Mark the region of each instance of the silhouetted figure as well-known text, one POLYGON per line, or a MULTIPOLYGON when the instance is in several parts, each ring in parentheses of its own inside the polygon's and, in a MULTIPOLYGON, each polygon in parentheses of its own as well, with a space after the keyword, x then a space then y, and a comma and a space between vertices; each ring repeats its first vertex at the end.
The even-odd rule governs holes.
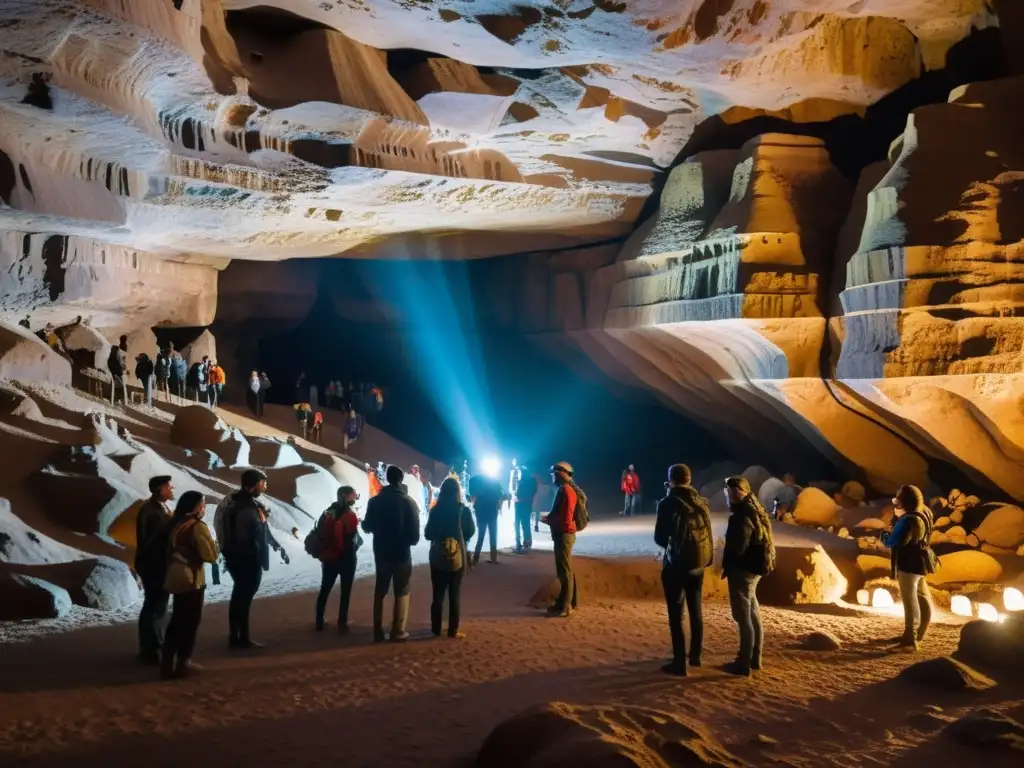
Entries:
POLYGON ((108 359, 108 369, 112 377, 111 386, 111 405, 114 405, 119 394, 122 403, 127 404, 127 391, 125 377, 127 370, 127 336, 122 335, 119 340, 119 344, 111 347, 108 359))
POLYGON ((142 384, 145 401, 148 406, 152 406, 153 402, 153 386, 155 366, 146 353, 140 353, 136 358, 136 365, 135 374, 142 384))
POLYGON ((476 520, 477 536, 473 560, 474 565, 479 562, 485 536, 489 537, 490 553, 489 563, 498 564, 497 541, 497 522, 500 509, 507 496, 499 480, 483 475, 475 475, 470 480, 469 491, 476 520))
POLYGON ((264 406, 271 387, 271 381, 265 372, 260 372, 260 387, 258 393, 258 416, 262 418, 264 415, 264 406))
POLYGON ((170 476, 158 476, 150 479, 148 485, 151 497, 139 507, 136 520, 136 549, 134 566, 143 587, 144 599, 138 620, 139 658, 143 663, 158 664, 163 641, 165 616, 167 611, 168 595, 164 589, 167 553, 167 537, 164 528, 172 517, 166 503, 174 499, 174 494, 170 476))
POLYGON ((538 484, 536 479, 526 466, 519 468, 520 476, 515 488, 513 501, 515 520, 516 552, 530 551, 532 547, 531 521, 535 499, 538 492, 538 484))
POLYGON ((462 582, 468 567, 468 553, 465 540, 474 536, 475 528, 471 511, 463 504, 461 489, 455 476, 442 481, 437 502, 430 511, 423 537, 430 541, 429 559, 433 597, 431 605, 431 629, 434 636, 440 636, 442 631, 442 614, 445 596, 449 603, 448 626, 447 633, 449 637, 463 637, 459 631, 460 621, 460 598, 462 582))

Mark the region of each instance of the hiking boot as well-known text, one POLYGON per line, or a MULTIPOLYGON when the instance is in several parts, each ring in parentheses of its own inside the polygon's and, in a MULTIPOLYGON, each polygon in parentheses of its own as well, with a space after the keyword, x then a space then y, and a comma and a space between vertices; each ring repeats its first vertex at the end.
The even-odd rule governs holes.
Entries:
POLYGON ((917 642, 914 636, 902 635, 896 642, 898 647, 914 647, 916 650, 917 642))
POLYGON ((550 616, 558 616, 563 612, 561 607, 559 607, 556 605, 551 605, 546 608, 546 613, 550 616))
POLYGON ((480 557, 479 553, 474 553, 474 554, 471 561, 471 566, 474 567, 479 564, 480 557))
POLYGON ((521 545, 516 545, 515 550, 514 550, 516 554, 523 554, 524 550, 523 546, 521 545))
POLYGON ((661 670, 662 672, 671 676, 684 677, 688 674, 685 664, 673 661, 662 665, 661 670))
POLYGON ((750 668, 734 660, 734 661, 724 664, 721 669, 728 674, 743 677, 750 677, 751 672, 750 668))

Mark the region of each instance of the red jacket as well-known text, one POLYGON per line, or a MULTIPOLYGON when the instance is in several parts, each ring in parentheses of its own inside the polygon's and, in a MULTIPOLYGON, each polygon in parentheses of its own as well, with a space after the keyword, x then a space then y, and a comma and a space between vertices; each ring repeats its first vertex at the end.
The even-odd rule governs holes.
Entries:
POLYGON ((641 488, 640 479, 637 473, 633 472, 627 472, 622 481, 622 487, 621 489, 623 493, 633 495, 639 493, 641 488))
POLYGON ((553 533, 572 534, 576 533, 574 514, 577 502, 577 494, 573 487, 568 483, 560 486, 556 493, 551 510, 547 518, 547 522, 553 533))
POLYGON ((330 513, 320 524, 329 528, 329 544, 320 558, 322 562, 332 562, 337 561, 351 544, 352 539, 358 528, 358 518, 352 509, 346 509, 340 516, 336 517, 330 513))

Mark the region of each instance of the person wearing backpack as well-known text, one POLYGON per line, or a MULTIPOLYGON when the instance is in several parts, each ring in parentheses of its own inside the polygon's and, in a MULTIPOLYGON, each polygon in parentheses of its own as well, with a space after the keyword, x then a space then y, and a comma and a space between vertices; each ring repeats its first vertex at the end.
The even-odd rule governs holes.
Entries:
POLYGON ((449 638, 460 638, 464 636, 459 630, 460 620, 460 597, 462 581, 468 565, 467 538, 472 538, 476 531, 472 513, 463 503, 461 486, 455 477, 449 477, 442 482, 437 502, 430 511, 424 533, 424 538, 431 542, 429 557, 433 597, 431 605, 431 628, 434 635, 440 638, 442 630, 442 610, 446 594, 449 602, 448 626, 447 633, 449 638))
POLYGON ((164 622, 167 612, 169 597, 164 588, 167 548, 166 526, 172 517, 166 503, 175 498, 170 476, 157 476, 150 479, 148 485, 151 496, 138 510, 136 521, 136 548, 134 567, 143 586, 144 600, 138 619, 139 659, 144 664, 159 664, 164 635, 164 622))
POLYGON ((164 588, 175 597, 161 662, 161 677, 165 679, 185 677, 201 669, 191 662, 205 598, 205 564, 216 562, 218 555, 217 547, 204 520, 207 502, 199 491, 187 491, 179 500, 169 525, 168 563, 164 588))
POLYGON ((572 566, 572 553, 577 531, 586 526, 585 497, 572 479, 573 469, 567 462, 558 462, 550 468, 552 481, 557 488, 550 512, 541 518, 541 522, 549 526, 552 535, 556 573, 560 584, 560 592, 555 602, 548 610, 548 614, 567 619, 578 606, 578 589, 572 566))
POLYGON ((654 538, 656 543, 666 551, 663 558, 662 581, 666 601, 673 654, 673 660, 661 668, 665 673, 678 676, 687 676, 687 657, 692 667, 701 667, 703 634, 702 595, 705 569, 712 564, 714 553, 713 536, 708 501, 691 486, 691 470, 684 463, 669 467, 667 496, 658 503, 654 538), (690 634, 690 648, 688 658, 682 623, 684 605, 689 614, 690 634))
POLYGON ((373 610, 373 630, 375 643, 385 640, 383 629, 383 602, 389 591, 393 588, 394 600, 390 639, 395 642, 406 641, 409 636, 406 627, 409 607, 412 566, 411 548, 420 542, 419 510, 403 484, 404 473, 399 467, 392 465, 387 468, 385 475, 387 483, 378 494, 369 500, 365 517, 362 523, 363 530, 372 535, 376 574, 373 610))
MULTIPOLYGON (((337 501, 326 510, 316 525, 314 551, 310 552, 322 562, 322 581, 316 603, 315 624, 317 632, 324 630, 324 616, 329 595, 340 576, 341 590, 337 627, 340 633, 348 632, 348 616, 351 593, 357 567, 357 550, 361 541, 358 530, 359 522, 353 507, 360 497, 352 486, 342 486, 337 493, 337 501)), ((310 540, 307 536, 307 551, 310 551, 310 540)))
POLYGON ((893 578, 898 582, 905 615, 905 632, 896 642, 902 647, 918 649, 928 630, 932 615, 930 592, 925 577, 936 570, 937 560, 929 545, 930 534, 934 524, 932 512, 924 503, 923 494, 915 485, 905 485, 900 487, 892 501, 898 518, 891 533, 884 538, 884 543, 891 548, 891 565, 893 578))
POLYGON ((259 649, 262 645, 252 640, 250 634, 250 615, 252 603, 261 584, 263 572, 269 570, 270 536, 265 510, 258 500, 268 487, 265 473, 255 469, 248 469, 241 474, 241 490, 235 492, 219 506, 215 514, 215 531, 223 553, 226 569, 234 581, 229 606, 229 647, 238 650, 259 649))
POLYGON ((731 514, 728 521, 723 558, 723 572, 727 580, 731 610, 739 629, 740 647, 737 658, 723 666, 723 670, 730 674, 749 677, 752 670, 761 670, 763 630, 756 590, 760 579, 774 569, 775 555, 770 519, 745 478, 736 476, 726 479, 726 489, 731 514))

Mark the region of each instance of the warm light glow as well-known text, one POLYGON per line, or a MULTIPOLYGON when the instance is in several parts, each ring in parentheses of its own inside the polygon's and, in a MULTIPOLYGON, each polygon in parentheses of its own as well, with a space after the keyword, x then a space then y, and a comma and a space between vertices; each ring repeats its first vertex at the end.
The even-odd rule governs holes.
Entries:
POLYGON ((481 461, 481 469, 482 473, 491 478, 497 478, 501 464, 499 459, 492 456, 488 456, 481 461))
POLYGON ((984 620, 993 622, 998 621, 999 617, 998 611, 992 604, 986 603, 980 603, 978 606, 978 617, 984 620))
POLYGON ((1024 594, 1019 589, 1012 587, 1007 587, 1003 593, 1003 604, 1006 611, 1024 611, 1024 594))
POLYGON ((959 616, 970 617, 973 615, 972 605, 970 599, 965 595, 954 595, 951 599, 951 609, 952 613, 959 616))
POLYGON ((876 588, 872 594, 872 606, 876 608, 890 608, 894 606, 895 602, 891 594, 885 588, 876 588))
POLYGON ((865 589, 860 589, 862 590, 858 590, 856 598, 859 605, 864 606, 870 605, 870 595, 869 591, 865 589))

